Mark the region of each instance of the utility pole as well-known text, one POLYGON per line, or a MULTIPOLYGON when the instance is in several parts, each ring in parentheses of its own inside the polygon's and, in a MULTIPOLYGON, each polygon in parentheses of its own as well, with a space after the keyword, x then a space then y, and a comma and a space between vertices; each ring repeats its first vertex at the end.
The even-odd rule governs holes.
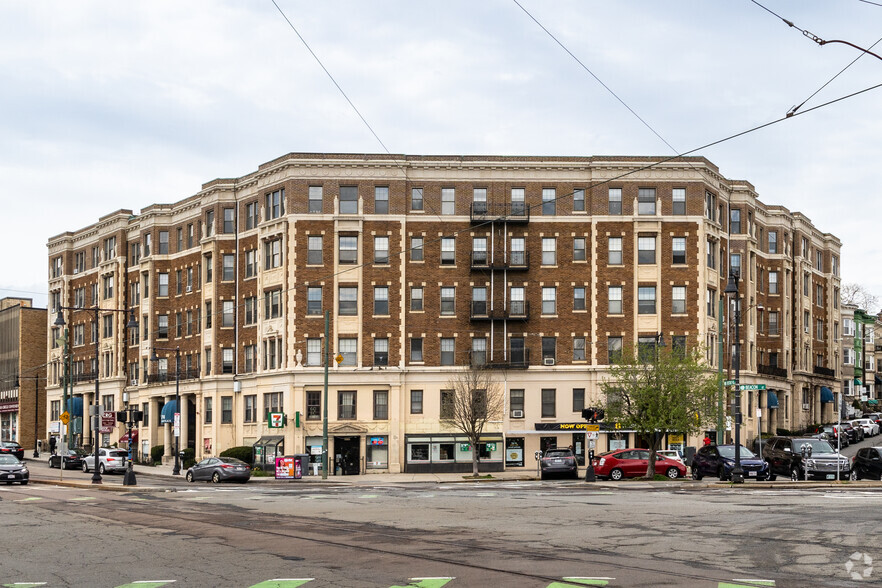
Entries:
POLYGON ((718 379, 719 381, 717 409, 716 442, 718 446, 724 444, 724 389, 722 372, 723 360, 723 341, 722 336, 724 303, 722 295, 718 303, 719 312, 718 313, 718 379))

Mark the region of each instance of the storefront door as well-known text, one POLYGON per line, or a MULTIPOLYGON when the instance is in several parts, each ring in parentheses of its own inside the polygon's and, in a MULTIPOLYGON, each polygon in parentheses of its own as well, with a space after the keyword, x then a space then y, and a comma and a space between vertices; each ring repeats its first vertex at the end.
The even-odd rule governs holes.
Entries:
POLYGON ((360 474, 360 437, 353 436, 351 437, 334 437, 334 448, 336 464, 340 469, 341 475, 356 475, 360 474))

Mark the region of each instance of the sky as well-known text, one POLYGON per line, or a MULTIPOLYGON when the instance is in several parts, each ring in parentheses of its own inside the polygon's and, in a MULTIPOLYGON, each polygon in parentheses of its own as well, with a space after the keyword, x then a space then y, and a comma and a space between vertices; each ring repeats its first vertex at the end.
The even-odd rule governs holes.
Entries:
POLYGON ((46 307, 48 272, 47 242, 52 236, 86 227, 112 211, 176 202, 194 194, 210 179, 246 175, 263 163, 290 152, 533 155, 669 155, 686 152, 784 117, 860 55, 864 55, 802 106, 797 116, 696 152, 716 164, 726 178, 750 180, 762 201, 804 213, 818 229, 842 240, 842 278, 882 296, 882 259, 875 216, 880 207, 878 173, 882 159, 882 87, 827 105, 821 105, 882 83, 882 61, 843 43, 818 44, 768 11, 825 40, 841 40, 867 49, 882 38, 882 0, 763 0, 627 1, 451 0, 433 3, 407 0, 305 2, 298 0, 116 2, 112 1, 0 0, 0 297, 25 296, 46 307), (378 136, 368 129, 283 16, 280 8, 378 136))

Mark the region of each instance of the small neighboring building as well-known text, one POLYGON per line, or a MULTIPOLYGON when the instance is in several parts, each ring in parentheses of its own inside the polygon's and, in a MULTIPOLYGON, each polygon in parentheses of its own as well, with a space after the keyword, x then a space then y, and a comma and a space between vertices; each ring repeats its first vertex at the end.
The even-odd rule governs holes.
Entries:
POLYGON ((36 440, 45 438, 46 380, 45 358, 47 353, 46 346, 47 318, 46 309, 32 308, 32 299, 20 298, 3 298, 0 302, 0 439, 7 441, 16 441, 26 448, 34 448, 36 440))
POLYGON ((851 416, 858 405, 863 409, 875 409, 879 405, 877 389, 882 383, 882 379, 877 373, 875 339, 878 319, 852 304, 842 304, 842 321, 843 329, 842 346, 844 414, 851 416))

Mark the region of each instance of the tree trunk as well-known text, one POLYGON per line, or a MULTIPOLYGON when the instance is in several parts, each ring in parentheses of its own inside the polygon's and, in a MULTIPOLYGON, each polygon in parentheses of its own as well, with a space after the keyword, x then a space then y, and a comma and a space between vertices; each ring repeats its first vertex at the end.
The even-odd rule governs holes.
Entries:
POLYGON ((656 453, 659 447, 661 439, 661 435, 657 433, 653 433, 650 444, 650 451, 647 469, 646 478, 652 480, 655 475, 655 466, 657 454, 656 453))
POLYGON ((473 453, 473 477, 476 477, 475 478, 479 477, 478 460, 477 447, 475 447, 475 449, 473 453))

